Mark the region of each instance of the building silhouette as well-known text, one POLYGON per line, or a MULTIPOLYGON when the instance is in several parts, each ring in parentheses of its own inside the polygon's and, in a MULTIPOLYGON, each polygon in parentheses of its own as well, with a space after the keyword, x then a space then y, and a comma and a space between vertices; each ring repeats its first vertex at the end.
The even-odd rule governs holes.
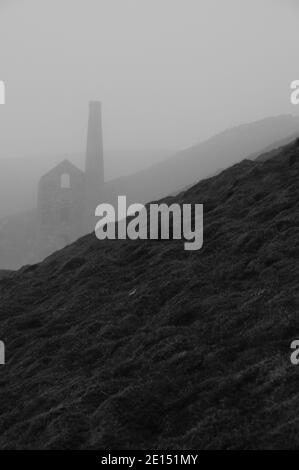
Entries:
POLYGON ((93 101, 89 105, 89 111, 85 171, 85 173, 68 160, 63 161, 41 177, 38 188, 37 205, 37 235, 38 255, 39 259, 44 257, 58 250, 71 243, 83 235, 92 231, 95 226, 95 209, 104 197, 104 166, 101 109, 101 103, 93 101))

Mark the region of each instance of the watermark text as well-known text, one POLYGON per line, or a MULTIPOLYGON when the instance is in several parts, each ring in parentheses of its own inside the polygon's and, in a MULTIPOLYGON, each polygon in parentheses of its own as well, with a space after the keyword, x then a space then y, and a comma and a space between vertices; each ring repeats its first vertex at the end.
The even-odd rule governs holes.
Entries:
POLYGON ((203 204, 174 204, 168 205, 164 203, 160 204, 152 203, 146 206, 142 204, 132 204, 127 208, 126 196, 119 196, 118 201, 117 214, 113 205, 107 203, 101 204, 96 208, 95 215, 101 219, 96 223, 95 231, 96 237, 100 240, 109 239, 113 240, 118 239, 122 240, 126 239, 135 240, 139 239, 164 240, 174 239, 175 240, 184 240, 184 250, 199 250, 203 245, 203 204))
POLYGON ((299 103, 299 80, 294 80, 291 84, 290 88, 294 91, 292 91, 290 101, 291 99, 291 104, 296 105, 298 105, 299 103))
POLYGON ((0 81, 0 105, 4 105, 5 103, 6 94, 5 91, 5 84, 1 79, 0 81))
POLYGON ((0 341, 0 365, 5 365, 5 345, 3 341, 0 341))

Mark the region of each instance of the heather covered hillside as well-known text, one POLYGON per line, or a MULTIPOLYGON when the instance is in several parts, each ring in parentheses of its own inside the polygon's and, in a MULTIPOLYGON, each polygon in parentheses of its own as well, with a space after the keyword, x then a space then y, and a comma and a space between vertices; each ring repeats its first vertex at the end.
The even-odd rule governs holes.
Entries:
POLYGON ((98 241, 92 234, 83 238, 37 265, 28 266, 0 280, 0 339, 5 341, 7 364, 0 369, 0 449, 197 449, 298 448, 299 367, 290 363, 290 342, 299 336, 299 145, 295 141, 264 162, 244 160, 214 177, 203 181, 173 199, 182 203, 204 203, 204 246, 200 251, 184 252, 182 241, 98 241))

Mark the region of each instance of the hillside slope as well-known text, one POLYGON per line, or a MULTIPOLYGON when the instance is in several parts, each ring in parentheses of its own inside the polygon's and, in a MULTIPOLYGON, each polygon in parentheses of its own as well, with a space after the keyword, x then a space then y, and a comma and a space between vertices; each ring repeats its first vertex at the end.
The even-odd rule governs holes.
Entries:
POLYGON ((299 369, 290 364, 290 342, 299 335, 299 262, 299 146, 294 143, 266 162, 243 161, 217 175, 196 185, 175 198, 181 203, 204 203, 204 248, 196 252, 184 252, 181 241, 98 241, 90 234, 38 265, 27 267, 0 281, 0 339, 6 342, 7 364, 1 368, 0 387, 0 449, 23 448, 55 449, 80 448, 103 449, 185 449, 298 448, 299 369))

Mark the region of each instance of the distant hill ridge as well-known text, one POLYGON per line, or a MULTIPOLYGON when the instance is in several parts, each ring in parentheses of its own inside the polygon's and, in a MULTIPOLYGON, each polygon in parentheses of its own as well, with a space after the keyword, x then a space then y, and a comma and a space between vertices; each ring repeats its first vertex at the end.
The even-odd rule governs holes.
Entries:
POLYGON ((287 115, 267 118, 251 123, 244 124, 224 131, 205 141, 180 152, 168 159, 147 169, 132 175, 109 182, 106 189, 107 199, 114 202, 118 194, 126 195, 130 201, 147 202, 151 200, 160 198, 179 191, 195 183, 200 180, 208 177, 244 158, 255 158, 261 153, 273 149, 273 145, 282 144, 289 142, 299 135, 299 117, 287 115))

